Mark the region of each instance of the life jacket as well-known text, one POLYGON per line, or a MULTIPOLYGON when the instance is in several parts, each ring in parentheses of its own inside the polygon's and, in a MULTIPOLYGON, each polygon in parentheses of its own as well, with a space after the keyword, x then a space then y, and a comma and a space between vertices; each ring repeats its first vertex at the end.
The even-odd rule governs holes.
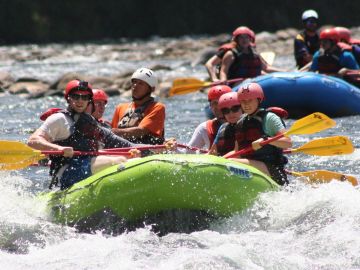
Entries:
MULTIPOLYGON (((297 35, 295 40, 302 42, 305 46, 310 55, 314 55, 315 52, 319 50, 320 46, 319 34, 314 35, 316 36, 311 36, 307 35, 305 30, 303 30, 297 35)), ((302 46, 298 45, 295 44, 294 52, 297 66, 301 68, 301 67, 305 66, 308 62, 304 59, 303 55, 302 46)))
POLYGON ((229 42, 231 43, 226 43, 222 45, 218 48, 218 52, 221 51, 227 52, 227 51, 232 49, 236 47, 236 43, 234 42, 229 42))
POLYGON ((222 123, 216 118, 209 120, 206 123, 207 136, 208 136, 210 143, 209 149, 212 146, 219 129, 222 123))
MULTIPOLYGON (((152 97, 151 99, 135 109, 130 104, 128 108, 125 112, 123 117, 119 120, 118 128, 122 128, 137 127, 144 117, 145 116, 144 112, 150 105, 155 103, 154 99, 152 97)), ((164 141, 164 131, 163 129, 161 137, 156 136, 151 134, 148 134, 139 138, 130 138, 128 139, 130 142, 148 144, 162 144, 164 141)))
POLYGON ((228 79, 239 78, 250 78, 255 77, 261 75, 262 65, 261 59, 259 55, 257 54, 253 48, 249 47, 249 53, 245 53, 241 52, 237 47, 231 50, 235 58, 233 63, 232 64, 229 69, 228 75, 228 79))
POLYGON ((359 66, 360 64, 360 45, 354 44, 349 44, 342 42, 337 43, 337 45, 342 49, 340 50, 351 52, 355 58, 359 66))
MULTIPOLYGON (((74 124, 71 128, 70 132, 70 136, 66 139, 52 142, 55 144, 63 146, 67 146, 72 147, 74 151, 97 151, 99 146, 98 142, 100 141, 101 136, 102 132, 101 128, 98 128, 98 123, 96 119, 90 115, 86 113, 77 113, 70 111, 66 110, 62 110, 56 113, 62 113, 70 117, 74 120, 74 124)), ((49 158, 51 161, 50 171, 50 175, 55 175, 61 167, 68 163, 72 159, 61 156, 56 155, 50 155, 49 158)))
MULTIPOLYGON (((271 112, 261 109, 254 115, 250 115, 244 114, 237 123, 235 129, 235 139, 238 143, 239 149, 242 149, 251 146, 252 142, 261 138, 267 138, 269 135, 265 133, 263 128, 264 120, 266 115, 271 112)), ((261 161, 265 163, 270 163, 276 165, 281 165, 286 163, 286 158, 283 156, 282 149, 269 144, 268 144, 250 154, 246 155, 246 158, 261 161)))
POLYGON ((333 74, 338 73, 338 72, 342 67, 340 64, 340 58, 343 52, 341 48, 337 46, 336 50, 330 53, 325 51, 321 49, 319 54, 318 61, 318 69, 319 73, 326 74, 333 74))
POLYGON ((226 122, 219 128, 217 136, 218 137, 217 150, 219 156, 222 156, 231 151, 234 150, 235 146, 235 130, 236 124, 233 124, 226 122))

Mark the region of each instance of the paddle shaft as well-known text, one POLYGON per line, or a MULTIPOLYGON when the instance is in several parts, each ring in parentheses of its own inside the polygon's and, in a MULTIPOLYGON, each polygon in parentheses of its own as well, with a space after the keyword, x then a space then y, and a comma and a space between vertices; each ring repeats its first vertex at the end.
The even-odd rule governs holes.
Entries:
POLYGON ((199 151, 201 153, 206 153, 209 151, 195 147, 192 147, 187 145, 181 144, 177 144, 178 147, 188 149, 194 151, 199 151))
MULTIPOLYGON (((252 147, 253 146, 249 146, 241 150, 237 151, 233 153, 224 155, 224 158, 232 158, 232 157, 244 155, 249 154, 255 151, 252 147)), ((285 136, 286 135, 286 131, 285 133, 279 134, 275 136, 265 140, 261 142, 260 143, 261 146, 263 146, 271 143, 272 142, 277 140, 285 136)))
MULTIPOLYGON (((74 156, 91 156, 108 155, 112 155, 131 156, 131 153, 129 153, 121 151, 74 151, 74 156)), ((45 151, 41 151, 41 154, 48 155, 63 155, 64 152, 63 151, 53 150, 49 150, 45 151)))
POLYGON ((114 152, 126 152, 132 149, 136 149, 140 151, 144 150, 159 149, 163 149, 167 147, 164 145, 149 145, 147 146, 136 146, 132 147, 118 148, 113 148, 100 150, 100 152, 107 152, 105 153, 114 152))

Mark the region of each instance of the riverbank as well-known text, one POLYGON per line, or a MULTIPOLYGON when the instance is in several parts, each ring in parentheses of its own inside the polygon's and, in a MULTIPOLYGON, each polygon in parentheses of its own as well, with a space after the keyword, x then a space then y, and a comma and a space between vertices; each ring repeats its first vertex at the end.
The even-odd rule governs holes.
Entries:
MULTIPOLYGON (((146 40, 133 40, 123 39, 101 43, 73 44, 56 44, 38 45, 34 44, 14 46, 0 46, 0 92, 21 95, 30 98, 38 98, 47 95, 61 95, 65 85, 68 81, 75 78, 87 80, 95 87, 105 89, 109 95, 127 95, 130 88, 129 78, 133 71, 139 66, 138 62, 149 62, 148 66, 161 74, 161 82, 156 94, 165 95, 174 78, 188 75, 182 73, 182 67, 197 67, 205 80, 207 75, 202 65, 215 51, 219 45, 230 40, 231 36, 227 33, 215 36, 185 36, 177 38, 164 38, 156 37, 146 40), (64 64, 68 67, 54 78, 44 77, 38 74, 11 73, 7 67, 15 65, 30 65, 43 64, 48 65, 50 71, 54 65, 64 64), (97 63, 118 63, 122 66, 103 72, 97 68, 97 63), (85 70, 77 70, 77 61, 87 61, 93 65, 85 70)), ((261 32, 256 34, 256 43, 258 52, 271 51, 276 53, 277 59, 287 57, 286 68, 291 69, 295 68, 293 57, 293 39, 300 30, 292 28, 271 32, 261 32)), ((351 29, 355 38, 360 38, 360 27, 351 29)), ((275 60, 274 65, 280 67, 285 64, 275 60)))

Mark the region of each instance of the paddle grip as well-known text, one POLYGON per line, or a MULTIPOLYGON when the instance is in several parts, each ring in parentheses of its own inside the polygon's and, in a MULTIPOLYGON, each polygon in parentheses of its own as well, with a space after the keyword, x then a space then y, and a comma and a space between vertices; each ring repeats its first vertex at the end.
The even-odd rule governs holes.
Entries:
POLYGON ((202 153, 207 153, 208 151, 195 147, 192 147, 187 145, 181 144, 177 144, 177 147, 188 149, 194 151, 200 151, 202 153))

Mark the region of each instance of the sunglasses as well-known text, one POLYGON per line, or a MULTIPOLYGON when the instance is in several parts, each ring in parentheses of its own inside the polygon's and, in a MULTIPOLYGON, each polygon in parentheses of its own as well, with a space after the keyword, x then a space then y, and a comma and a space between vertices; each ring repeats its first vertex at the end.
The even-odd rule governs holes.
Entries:
POLYGON ((229 114, 231 112, 236 113, 240 111, 241 107, 240 105, 236 105, 238 106, 234 106, 230 108, 222 108, 221 111, 223 115, 229 114))
POLYGON ((90 101, 91 97, 90 95, 85 95, 75 94, 71 94, 68 96, 72 99, 77 101, 81 99, 81 100, 86 101, 90 101))

